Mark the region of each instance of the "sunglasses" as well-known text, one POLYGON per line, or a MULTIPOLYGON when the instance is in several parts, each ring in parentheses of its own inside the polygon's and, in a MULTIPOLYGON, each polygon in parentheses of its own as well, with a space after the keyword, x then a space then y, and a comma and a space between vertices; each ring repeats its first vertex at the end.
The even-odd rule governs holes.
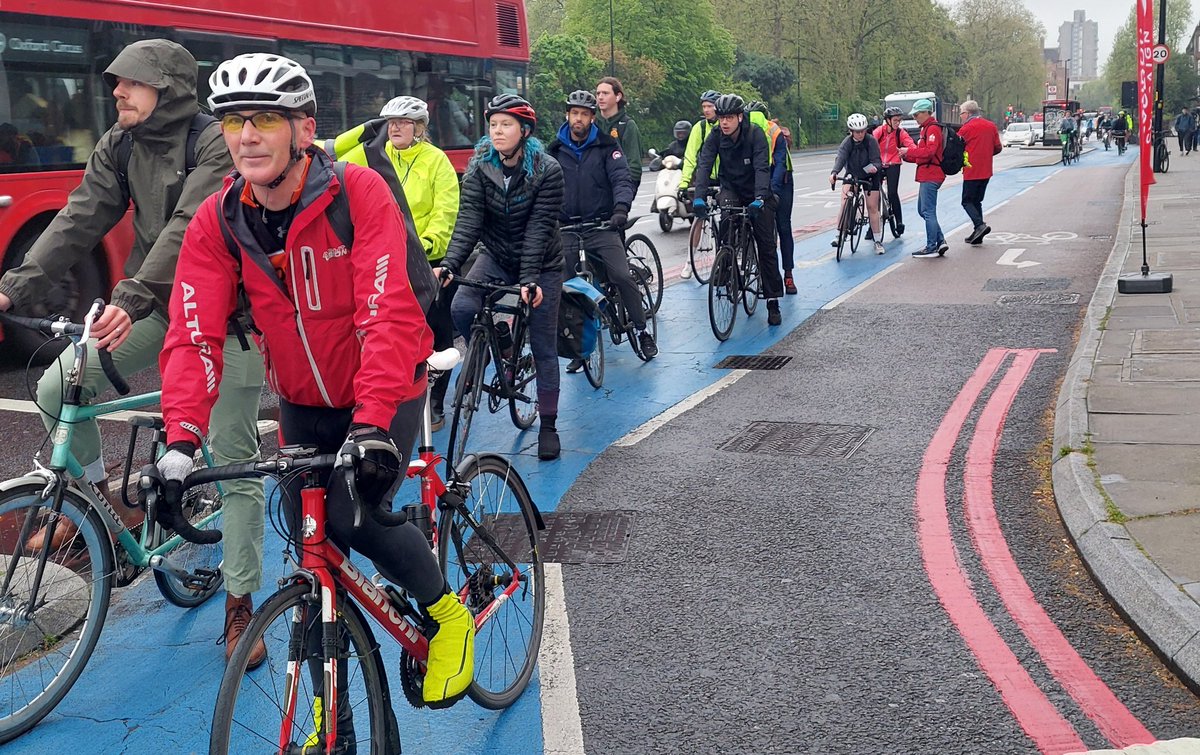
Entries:
POLYGON ((274 131, 282 127, 290 120, 295 120, 291 116, 275 111, 261 111, 248 116, 232 113, 221 117, 221 127, 223 132, 228 133, 240 132, 248 120, 257 131, 266 133, 274 131))

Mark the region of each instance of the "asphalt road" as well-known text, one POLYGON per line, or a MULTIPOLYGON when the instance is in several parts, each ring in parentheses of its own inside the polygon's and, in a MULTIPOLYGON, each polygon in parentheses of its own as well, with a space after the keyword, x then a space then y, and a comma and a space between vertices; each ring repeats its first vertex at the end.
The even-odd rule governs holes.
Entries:
MULTIPOLYGON (((1028 166, 1046 153, 1004 153, 986 205, 994 233, 981 249, 964 246, 956 179, 944 189, 940 210, 952 249, 945 259, 911 259, 924 238, 911 203, 908 234, 882 257, 861 253, 835 264, 822 232, 798 242, 800 295, 784 301, 784 328, 767 329, 764 310, 737 323, 732 340, 718 346, 708 329, 704 290, 689 280, 669 286, 660 316, 662 356, 641 365, 624 346, 611 348, 605 389, 593 392, 579 376, 564 376, 562 461, 541 465, 533 458, 534 433, 516 435, 504 416, 481 417, 472 437, 513 456, 543 511, 571 515, 629 512, 627 538, 603 543, 581 536, 560 566, 569 632, 549 633, 542 667, 526 695, 509 711, 489 714, 466 702, 445 713, 398 710, 407 752, 778 753, 980 753, 1064 752, 1184 735, 1200 727, 1200 707, 1099 595, 1070 546, 1055 509, 1048 476, 1052 411, 1084 308, 1113 242, 1125 172, 1133 159, 1099 151, 1067 169, 1028 166), (713 366, 726 356, 762 352, 792 358, 779 371, 730 372, 713 366), (747 451, 756 422, 783 423, 766 429, 809 434, 747 451), (702 390, 712 395, 650 431, 626 434, 702 390), (848 458, 832 455, 835 444, 858 430, 848 458)), ((36 731, 5 747, 5 753, 59 752, 74 748, 133 753, 202 751, 224 649, 212 644, 222 618, 216 601, 188 613, 165 605, 145 579, 117 595, 100 648, 74 691, 36 731)), ((3 411, 5 475, 24 469, 41 436, 31 414, 3 411)), ((643 221, 669 268, 686 253, 683 233, 662 234, 651 217, 643 221)), ((797 186, 819 189, 832 157, 810 156, 798 161, 797 186)), ((795 211, 797 229, 831 218, 833 210, 818 195, 795 211)), ((0 374, 0 396, 22 399, 19 370, 0 374)), ((270 577, 280 573, 277 542, 267 546, 270 577)), ((110 453, 119 453, 120 432, 109 432, 110 453)))

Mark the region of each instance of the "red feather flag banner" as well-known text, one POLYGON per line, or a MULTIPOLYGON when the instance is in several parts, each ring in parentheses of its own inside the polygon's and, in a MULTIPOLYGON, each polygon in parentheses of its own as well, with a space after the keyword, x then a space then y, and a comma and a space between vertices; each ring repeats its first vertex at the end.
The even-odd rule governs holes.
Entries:
POLYGON ((1144 224, 1146 217, 1146 209, 1150 185, 1155 183, 1151 161, 1153 150, 1154 66, 1152 57, 1153 41, 1153 15, 1152 0, 1137 0, 1137 17, 1136 21, 1137 51, 1139 152, 1140 170, 1141 217, 1144 224))

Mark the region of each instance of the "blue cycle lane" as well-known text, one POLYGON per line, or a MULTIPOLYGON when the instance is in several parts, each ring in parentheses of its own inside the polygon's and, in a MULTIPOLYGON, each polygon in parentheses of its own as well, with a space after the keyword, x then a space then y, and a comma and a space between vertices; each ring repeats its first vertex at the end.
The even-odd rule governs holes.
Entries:
MULTIPOLYGON (((608 346, 605 385, 594 391, 582 375, 564 375, 559 422, 564 451, 560 460, 548 463, 536 460, 536 429, 519 434, 510 423, 506 411, 476 416, 471 445, 511 456, 541 511, 554 512, 564 494, 592 460, 622 436, 725 375, 713 366, 730 354, 756 354, 768 349, 826 304, 895 264, 953 264, 954 255, 967 249, 955 242, 946 260, 909 260, 910 253, 924 244, 923 226, 913 205, 905 205, 908 231, 903 239, 888 243, 886 255, 876 256, 865 243, 860 252, 837 263, 830 258, 829 232, 796 243, 798 295, 782 300, 784 327, 768 329, 763 305, 750 319, 740 310, 731 340, 721 344, 712 336, 707 316, 707 290, 689 279, 667 287, 659 316, 660 356, 651 363, 640 363, 627 345, 608 346)), ((75 748, 102 753, 206 753, 213 705, 224 665, 224 647, 215 644, 224 622, 220 596, 189 612, 167 604, 150 579, 144 579, 116 594, 98 647, 82 677, 61 705, 32 732, 2 748, 5 754, 68 752, 75 748)), ((541 689, 537 673, 520 701, 504 712, 485 711, 467 700, 445 712, 406 708, 393 672, 393 693, 405 751, 412 753, 539 753, 543 751, 541 689)), ((990 184, 985 208, 994 207, 1050 177, 1059 166, 1013 168, 996 175, 990 184)), ((277 588, 275 580, 287 573, 281 557, 282 541, 268 530, 264 587, 255 597, 256 606, 277 588)), ((957 185, 940 192, 939 213, 945 233, 965 222, 957 185)), ((398 647, 376 628, 390 672, 396 669, 398 647)), ((1101 151, 1085 157, 1078 170, 1094 163, 1133 159, 1101 151)), ((437 434, 440 445, 446 442, 446 431, 437 434)), ((399 496, 405 498, 412 484, 406 484, 399 496)))

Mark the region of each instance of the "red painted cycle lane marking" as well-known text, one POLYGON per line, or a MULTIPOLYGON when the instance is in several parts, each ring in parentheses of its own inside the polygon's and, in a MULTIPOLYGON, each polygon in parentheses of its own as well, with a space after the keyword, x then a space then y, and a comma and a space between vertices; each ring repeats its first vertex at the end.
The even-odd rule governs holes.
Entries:
POLYGON ((925 567, 933 589, 982 670, 986 673, 1021 727, 1043 753, 1050 755, 1082 751, 1088 749, 1073 728, 1037 686, 983 611, 959 562, 951 534, 945 490, 946 474, 956 441, 973 407, 996 371, 1011 352, 1006 349, 991 349, 955 399, 927 448, 917 483, 915 502, 919 543, 925 567))
POLYGON ((1035 598, 1012 556, 995 511, 993 492, 994 461, 1008 413, 1022 384, 1026 380, 1042 350, 1017 350, 1012 365, 987 402, 976 424, 973 438, 968 450, 964 475, 964 512, 973 541, 991 581, 1008 611, 1055 678, 1108 739, 1118 748, 1155 742, 1155 738, 1112 692, 1079 655, 1035 598))

